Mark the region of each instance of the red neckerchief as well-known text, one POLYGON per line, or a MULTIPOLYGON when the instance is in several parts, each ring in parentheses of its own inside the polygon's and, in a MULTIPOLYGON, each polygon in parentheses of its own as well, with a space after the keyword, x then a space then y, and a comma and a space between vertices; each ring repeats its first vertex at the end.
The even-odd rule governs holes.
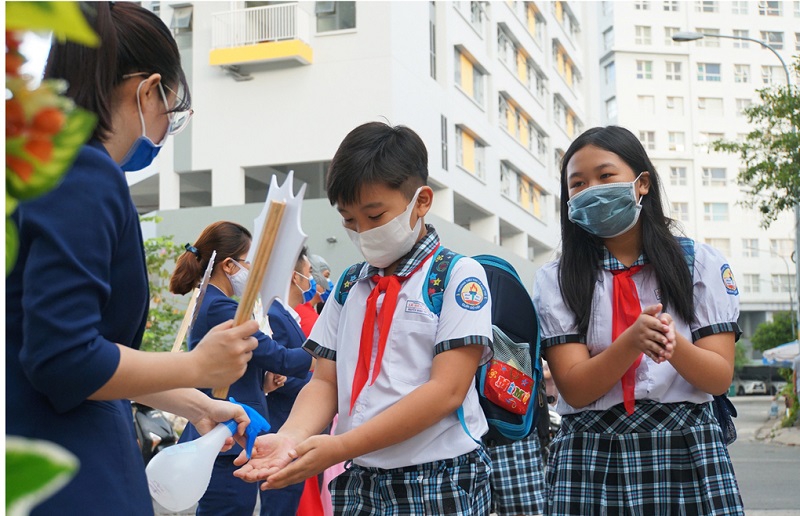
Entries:
MULTIPOLYGON (((642 264, 627 269, 610 271, 613 275, 612 336, 612 342, 616 340, 623 332, 633 324, 641 313, 640 301, 636 287, 631 277, 643 268, 642 264)), ((621 378, 623 393, 623 401, 626 411, 630 415, 634 412, 635 398, 635 372, 641 361, 643 355, 641 353, 621 378)))
POLYGON ((368 378, 374 339, 374 333, 376 314, 379 328, 378 348, 370 384, 373 385, 380 372, 381 363, 384 352, 402 283, 416 273, 439 248, 438 243, 431 252, 411 271, 407 275, 401 276, 396 275, 386 276, 375 275, 370 279, 377 284, 368 297, 364 321, 362 328, 357 366, 353 379, 350 406, 350 415, 356 401, 368 378), (377 313, 377 302, 380 294, 385 292, 385 296, 379 313, 377 313))

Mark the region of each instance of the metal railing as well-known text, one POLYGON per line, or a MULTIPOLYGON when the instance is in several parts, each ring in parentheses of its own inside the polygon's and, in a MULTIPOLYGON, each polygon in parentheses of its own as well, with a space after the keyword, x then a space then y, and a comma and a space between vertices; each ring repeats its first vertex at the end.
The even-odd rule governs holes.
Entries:
POLYGON ((258 43, 297 39, 309 43, 309 17, 307 13, 299 8, 297 3, 260 7, 241 9, 217 13, 212 16, 212 48, 216 49, 258 44, 258 43))

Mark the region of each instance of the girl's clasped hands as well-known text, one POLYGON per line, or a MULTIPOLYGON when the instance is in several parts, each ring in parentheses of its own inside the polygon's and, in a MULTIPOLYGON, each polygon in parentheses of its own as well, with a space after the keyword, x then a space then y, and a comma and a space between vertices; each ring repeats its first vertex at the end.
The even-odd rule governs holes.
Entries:
POLYGON ((632 341, 639 350, 655 362, 660 364, 671 359, 677 343, 674 320, 669 313, 661 313, 662 307, 661 303, 645 307, 634 324, 630 326, 626 332, 631 332, 632 341))

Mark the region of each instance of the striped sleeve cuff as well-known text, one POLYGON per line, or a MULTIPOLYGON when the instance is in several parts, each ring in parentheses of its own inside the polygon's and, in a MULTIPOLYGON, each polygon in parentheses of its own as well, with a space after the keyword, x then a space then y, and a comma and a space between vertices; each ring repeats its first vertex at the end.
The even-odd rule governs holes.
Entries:
POLYGON ((445 351, 454 349, 470 345, 481 345, 489 347, 491 350, 492 343, 491 339, 485 336, 480 336, 474 335, 461 338, 446 340, 438 343, 435 347, 434 354, 437 355, 445 351))
POLYGON ((698 340, 715 334, 733 332, 735 337, 735 341, 738 341, 742 333, 742 331, 736 322, 725 322, 714 324, 697 329, 692 332, 692 339, 694 343, 698 340))
POLYGON ((542 347, 546 348, 561 344, 570 343, 579 343, 586 344, 586 336, 579 334, 567 334, 565 335, 560 335, 542 339, 541 342, 542 347))
POLYGON ((320 358, 329 360, 336 361, 336 351, 325 347, 309 339, 303 344, 303 348, 316 358, 320 358))

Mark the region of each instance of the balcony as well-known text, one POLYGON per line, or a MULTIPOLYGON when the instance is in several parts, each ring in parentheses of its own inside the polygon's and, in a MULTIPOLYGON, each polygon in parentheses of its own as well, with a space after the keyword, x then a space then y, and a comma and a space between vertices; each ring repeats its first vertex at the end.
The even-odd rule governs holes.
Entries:
POLYGON ((209 56, 209 63, 213 66, 233 66, 263 63, 285 63, 289 65, 310 65, 314 57, 309 42, 309 15, 298 7, 296 3, 251 8, 241 9, 214 14, 212 18, 212 49, 209 56))

